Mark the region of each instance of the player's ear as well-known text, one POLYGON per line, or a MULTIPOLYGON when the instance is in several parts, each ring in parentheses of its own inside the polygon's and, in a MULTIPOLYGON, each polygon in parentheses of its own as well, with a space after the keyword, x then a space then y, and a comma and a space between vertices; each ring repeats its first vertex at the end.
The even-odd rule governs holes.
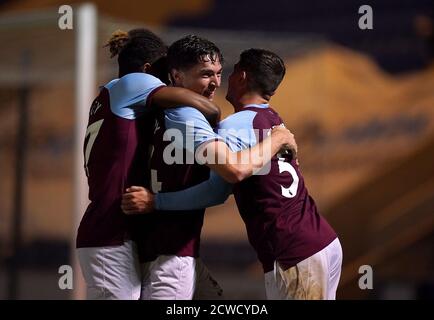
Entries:
POLYGON ((172 82, 176 85, 182 83, 182 78, 183 80, 182 73, 182 72, 176 69, 171 69, 170 72, 172 82))
POLYGON ((145 63, 142 68, 142 72, 146 73, 150 73, 149 72, 151 68, 151 64, 149 63, 145 63))
POLYGON ((243 83, 247 82, 247 73, 245 71, 241 71, 240 74, 240 82, 243 83))
POLYGON ((174 85, 174 81, 171 73, 169 72, 168 71, 167 77, 168 81, 167 85, 173 86, 174 85))

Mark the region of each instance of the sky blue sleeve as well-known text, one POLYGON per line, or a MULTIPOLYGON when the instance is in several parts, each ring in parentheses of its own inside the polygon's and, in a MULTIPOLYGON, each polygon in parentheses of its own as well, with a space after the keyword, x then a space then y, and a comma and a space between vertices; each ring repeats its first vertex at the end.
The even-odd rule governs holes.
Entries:
POLYGON ((211 170, 210 178, 206 181, 184 190, 175 192, 159 193, 155 194, 155 208, 159 210, 186 210, 206 208, 224 203, 232 192, 232 184, 228 183, 217 174, 211 170))
POLYGON ((105 87, 108 89, 110 98, 110 104, 112 112, 122 118, 133 120, 147 113, 150 109, 148 103, 148 99, 156 89, 166 85, 159 80, 159 79, 151 75, 144 73, 133 73, 124 76, 115 82, 111 82, 105 87))
POLYGON ((183 139, 176 139, 173 141, 176 147, 182 149, 186 149, 189 153, 194 154, 198 147, 206 141, 215 140, 222 140, 213 130, 211 126, 202 113, 196 109, 191 107, 180 107, 178 108, 165 110, 165 123, 166 129, 173 129, 178 130, 182 133, 183 139))
POLYGON ((249 110, 245 110, 236 113, 228 117, 222 121, 220 123, 217 130, 218 133, 233 152, 237 152, 245 149, 250 148, 257 144, 257 135, 253 128, 253 121, 257 113, 253 111, 249 110))

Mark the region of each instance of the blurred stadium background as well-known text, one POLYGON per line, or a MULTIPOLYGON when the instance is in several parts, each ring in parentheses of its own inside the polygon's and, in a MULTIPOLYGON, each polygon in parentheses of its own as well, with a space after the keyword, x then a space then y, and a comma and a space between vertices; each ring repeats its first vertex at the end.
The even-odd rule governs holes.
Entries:
MULTIPOLYGON (((293 1, 281 0, 259 1, 255 0, 121 1, 98 1, 93 2, 98 11, 97 30, 97 60, 95 89, 117 75, 117 65, 102 46, 114 30, 145 26, 159 34, 169 44, 183 35, 194 33, 208 38, 220 46, 225 57, 224 83, 216 99, 226 116, 233 110, 224 99, 227 77, 241 50, 251 47, 262 47, 278 52, 286 60, 287 74, 272 102, 296 136, 299 144, 301 166, 310 191, 322 212, 338 232, 344 249, 344 264, 338 299, 418 299, 434 297, 434 44, 433 16, 434 2, 430 0, 382 0, 363 3, 355 0, 293 1), (374 30, 358 29, 358 7, 363 4, 371 4, 374 14, 374 30), (358 286, 360 265, 371 265, 374 272, 374 290, 361 290, 358 286)), ((59 290, 59 265, 71 264, 71 240, 75 238, 74 216, 74 143, 76 75, 76 30, 59 30, 58 25, 58 8, 65 2, 53 0, 0 0, 0 211, 0 299, 68 299, 78 296, 71 290, 59 290)), ((254 253, 248 244, 243 224, 231 197, 224 205, 208 209, 203 230, 202 257, 225 290, 227 299, 264 299, 263 275, 254 253)), ((75 11, 82 1, 70 1, 75 11)))

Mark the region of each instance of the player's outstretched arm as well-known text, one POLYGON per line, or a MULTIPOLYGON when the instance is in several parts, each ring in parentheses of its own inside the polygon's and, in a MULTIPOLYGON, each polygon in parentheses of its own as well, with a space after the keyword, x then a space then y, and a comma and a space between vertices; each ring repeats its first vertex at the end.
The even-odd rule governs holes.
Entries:
POLYGON ((155 194, 154 203, 155 209, 162 210, 190 210, 201 209, 218 205, 224 203, 232 192, 233 185, 226 181, 215 172, 211 171, 209 179, 201 183, 186 189, 180 191, 159 193, 155 194))
POLYGON ((221 112, 219 107, 214 103, 205 97, 185 88, 175 87, 171 87, 167 86, 161 88, 153 94, 152 99, 152 103, 158 107, 164 109, 172 108, 182 106, 189 106, 193 107, 201 112, 211 124, 211 125, 215 126, 220 120, 221 112))
POLYGON ((295 155, 297 151, 297 146, 293 134, 284 127, 278 126, 273 129, 270 136, 265 139, 260 143, 256 144, 254 147, 237 152, 231 152, 226 144, 221 141, 213 141, 205 144, 203 148, 199 148, 196 153, 196 159, 209 167, 220 175, 224 179, 230 183, 237 183, 252 175, 270 161, 272 157, 282 149, 291 149, 295 155))
POLYGON ((229 183, 237 183, 250 176, 257 170, 261 169, 280 149, 288 148, 296 150, 297 148, 293 134, 285 128, 280 126, 276 127, 272 130, 271 135, 252 148, 237 152, 232 152, 220 136, 215 133, 208 122, 200 112, 193 108, 183 108, 171 109, 166 111, 165 122, 167 129, 178 129, 184 139, 173 139, 174 146, 180 149, 184 148, 190 155, 194 156, 197 163, 206 165, 216 172, 229 183), (183 141, 187 141, 186 145, 183 141))
POLYGON ((166 192, 154 194, 144 187, 133 186, 127 189, 122 198, 121 209, 127 214, 134 214, 147 213, 151 212, 155 209, 169 211, 178 210, 193 210, 205 208, 217 205, 224 203, 232 192, 232 185, 227 182, 214 172, 211 172, 209 179, 192 187, 180 191, 172 192, 166 192))
POLYGON ((261 169, 278 152, 284 148, 288 148, 293 149, 295 153, 297 147, 292 133, 288 130, 282 127, 276 127, 272 132, 270 136, 252 148, 243 150, 238 152, 231 152, 226 144, 221 141, 210 141, 203 146, 203 150, 205 158, 205 163, 220 176, 218 176, 213 172, 208 180, 197 185, 178 192, 162 193, 154 195, 148 190, 142 187, 133 186, 127 189, 122 198, 121 207, 125 214, 136 214, 152 212, 154 209, 167 210, 185 210, 205 208, 223 203, 231 193, 232 189, 231 183, 239 182, 252 175, 255 171, 261 169), (221 159, 224 163, 218 163, 221 159))

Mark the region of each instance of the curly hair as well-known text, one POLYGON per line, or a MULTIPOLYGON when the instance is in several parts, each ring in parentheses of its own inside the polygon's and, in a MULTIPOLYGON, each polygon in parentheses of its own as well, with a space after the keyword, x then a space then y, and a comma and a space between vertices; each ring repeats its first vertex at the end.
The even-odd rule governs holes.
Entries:
POLYGON ((137 29, 133 29, 127 32, 119 30, 115 31, 104 47, 108 47, 112 58, 117 56, 118 58, 119 72, 120 76, 130 73, 137 72, 143 72, 143 68, 144 64, 148 63, 152 65, 158 62, 159 65, 162 65, 161 60, 165 58, 167 53, 167 47, 162 39, 149 30, 141 28, 137 29))

